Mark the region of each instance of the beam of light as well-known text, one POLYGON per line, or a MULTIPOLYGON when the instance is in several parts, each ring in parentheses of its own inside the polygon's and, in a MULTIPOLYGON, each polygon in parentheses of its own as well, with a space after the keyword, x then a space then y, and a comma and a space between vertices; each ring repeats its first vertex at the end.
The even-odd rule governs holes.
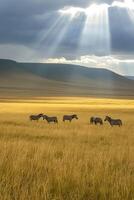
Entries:
POLYGON ((81 50, 81 53, 83 48, 92 48, 93 52, 95 49, 95 44, 98 49, 97 50, 98 53, 102 51, 102 53, 109 53, 110 51, 110 34, 109 27, 108 12, 108 8, 113 6, 124 7, 129 9, 128 13, 129 13, 130 18, 134 19, 132 8, 134 8, 134 4, 133 0, 124 0, 123 2, 115 1, 110 5, 106 4, 93 4, 89 7, 87 8, 73 7, 68 7, 61 9, 58 11, 59 15, 58 17, 53 24, 49 27, 47 31, 46 30, 41 32, 38 39, 38 45, 35 45, 39 47, 41 46, 39 45, 47 44, 52 35, 55 39, 55 41, 52 39, 47 52, 54 52, 58 47, 63 39, 65 34, 68 30, 72 20, 80 15, 81 13, 85 15, 87 19, 85 23, 85 26, 82 32, 82 37, 80 43, 81 50), (103 47, 103 49, 100 48, 103 47))
POLYGON ((65 16, 67 15, 63 16, 61 14, 60 18, 61 20, 56 27, 53 33, 49 34, 49 38, 50 44, 48 48, 46 53, 47 57, 49 56, 53 56, 54 53, 60 48, 60 44, 64 39, 64 37, 66 33, 69 28, 70 24, 71 24, 73 19, 72 16, 65 16))
MULTIPOLYGON (((109 18, 108 10, 110 6, 107 4, 102 4, 100 5, 96 4, 92 4, 91 6, 85 9, 79 10, 79 12, 83 13, 86 17, 85 24, 82 32, 80 41, 78 46, 77 55, 82 55, 86 53, 88 55, 92 53, 92 54, 103 55, 110 55, 110 42, 111 38, 110 37, 109 18)), ((112 77, 108 77, 109 79, 109 83, 114 94, 114 91, 115 85, 113 80, 112 77)), ((68 9, 68 13, 66 10, 66 14, 71 15, 73 14, 71 14, 73 10, 71 10, 71 13, 68 9)), ((73 16, 74 18, 77 14, 77 12, 74 12, 73 16)), ((100 83, 100 84, 98 87, 99 90, 101 84, 102 84, 102 88, 104 83, 100 83)), ((86 62, 86 58, 84 56, 84 62, 86 62)), ((72 71, 72 77, 74 76, 72 71)), ((101 61, 100 64, 102 64, 101 61)))
MULTIPOLYGON (((109 9, 109 5, 107 4, 100 4, 102 5, 92 4, 86 11, 86 15, 87 17, 85 22, 85 26, 82 33, 81 38, 79 49, 87 49, 87 53, 89 54, 90 53, 98 55, 98 60, 96 55, 96 60, 95 58, 93 63, 93 60, 89 66, 97 66, 100 68, 106 68, 110 70, 111 70, 111 60, 109 55, 111 55, 111 37, 110 33, 109 16, 109 12, 108 14, 109 9), (102 60, 102 56, 103 54, 103 58, 102 60)), ((113 75, 109 73, 108 75, 107 73, 107 77, 109 81, 108 84, 111 88, 112 93, 114 94, 116 86, 114 80, 112 76, 113 75)), ((98 92, 100 87, 101 88, 105 87, 103 81, 99 83, 98 88, 98 92)), ((102 70, 100 73, 100 77, 103 73, 103 72, 102 70)), ((88 56, 87 58, 87 62, 88 62, 88 56)), ((84 58, 85 59, 86 61, 86 58, 84 58)))
POLYGON ((37 50, 41 48, 42 48, 42 53, 45 54, 45 57, 52 56, 54 52, 55 52, 58 47, 60 43, 64 37, 65 34, 68 29, 68 27, 72 20, 72 17, 70 16, 63 16, 61 13, 54 21, 54 23, 49 25, 49 28, 42 31, 40 33, 38 36, 37 40, 34 45, 35 49, 37 50), (43 53, 44 49, 45 46, 45 53, 43 53))
POLYGON ((86 18, 84 27, 82 31, 81 38, 78 47, 78 52, 81 53, 80 55, 92 53, 92 54, 101 55, 109 55, 110 53, 110 40, 109 20, 108 11, 109 7, 113 7, 115 6, 127 9, 131 18, 134 18, 133 16, 134 4, 133 0, 123 0, 122 2, 118 1, 114 1, 111 5, 107 4, 92 4, 90 7, 86 8, 74 7, 67 7, 62 9, 58 11, 59 16, 47 31, 42 32, 39 41, 40 45, 41 43, 45 46, 47 46, 47 49, 45 49, 45 54, 50 57, 52 57, 56 51, 60 49, 62 41, 64 41, 66 33, 70 28, 74 19, 74 18, 78 17, 78 20, 81 14, 85 16, 86 18))
POLYGON ((39 47, 40 47, 40 46, 49 36, 56 28, 61 21, 62 20, 60 16, 59 16, 50 27, 46 30, 46 29, 40 32, 40 34, 39 34, 37 42, 39 47))
POLYGON ((96 52, 98 54, 102 54, 106 55, 110 54, 110 35, 109 24, 108 9, 108 5, 106 4, 98 5, 94 4, 87 8, 85 12, 87 17, 86 16, 85 26, 82 33, 79 47, 79 51, 83 51, 83 49, 87 50, 87 53, 89 53, 88 50, 91 50, 92 53, 96 52))

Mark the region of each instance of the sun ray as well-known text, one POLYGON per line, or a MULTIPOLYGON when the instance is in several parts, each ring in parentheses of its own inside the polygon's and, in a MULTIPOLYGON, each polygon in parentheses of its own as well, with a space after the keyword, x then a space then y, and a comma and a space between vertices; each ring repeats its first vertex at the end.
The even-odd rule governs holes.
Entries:
POLYGON ((51 24, 51 25, 46 31, 46 29, 40 32, 39 36, 38 37, 38 42, 37 40, 39 47, 49 36, 56 28, 61 21, 62 20, 60 16, 53 22, 55 23, 51 24))
POLYGON ((76 18, 80 19, 81 14, 84 15, 84 26, 80 27, 81 29, 79 36, 80 35, 81 35, 80 40, 76 40, 74 41, 78 43, 76 46, 76 52, 77 56, 88 55, 95 55, 102 56, 110 55, 111 53, 111 39, 109 23, 109 7, 114 7, 114 6, 126 8, 131 18, 134 19, 133 14, 134 2, 131 0, 124 0, 123 2, 115 1, 111 5, 105 4, 93 4, 88 7, 89 8, 84 8, 72 7, 64 8, 58 11, 58 16, 54 23, 53 23, 47 31, 42 32, 38 42, 40 47, 40 45, 44 46, 45 53, 44 57, 54 57, 58 55, 58 52, 62 52, 63 45, 65 41, 66 43, 66 37, 68 37, 68 32, 70 35, 72 27, 74 26, 73 30, 74 28, 75 30, 76 23, 72 23, 74 22, 76 18))
POLYGON ((107 4, 98 5, 94 4, 87 8, 86 11, 86 15, 85 26, 82 33, 79 48, 80 51, 84 51, 82 50, 85 49, 87 50, 87 53, 89 53, 89 49, 93 52, 97 52, 95 53, 100 54, 102 53, 107 55, 110 54, 110 36, 109 23, 108 12, 108 8, 107 4))
POLYGON ((56 26, 55 31, 55 32, 50 34, 49 37, 49 41, 44 41, 49 44, 47 45, 48 47, 47 52, 45 53, 47 57, 49 56, 53 56, 53 55, 58 49, 60 45, 60 44, 64 38, 66 31, 68 30, 71 23, 72 19, 71 17, 63 16, 62 15, 60 23, 56 26))

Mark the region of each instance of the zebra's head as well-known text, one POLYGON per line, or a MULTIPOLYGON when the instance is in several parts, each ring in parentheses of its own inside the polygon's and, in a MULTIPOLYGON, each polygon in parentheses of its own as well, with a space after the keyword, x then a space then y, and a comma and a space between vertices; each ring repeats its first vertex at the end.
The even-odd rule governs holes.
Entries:
POLYGON ((95 117, 91 117, 90 120, 92 123, 94 121, 95 117))
POLYGON ((108 116, 106 116, 104 120, 105 121, 110 121, 112 119, 108 116))
POLYGON ((48 116, 46 115, 41 116, 43 117, 43 120, 47 119, 48 116))
POLYGON ((78 116, 75 114, 71 117, 77 119, 78 121, 78 116))

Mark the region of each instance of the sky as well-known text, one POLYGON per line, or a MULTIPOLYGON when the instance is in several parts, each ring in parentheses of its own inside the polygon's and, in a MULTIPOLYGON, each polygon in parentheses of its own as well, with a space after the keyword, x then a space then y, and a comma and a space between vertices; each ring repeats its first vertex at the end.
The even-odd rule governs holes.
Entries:
POLYGON ((56 63, 62 63, 77 64, 89 67, 106 68, 114 71, 120 74, 134 76, 134 0, 91 0, 22 0, 0 0, 0 58, 11 59, 22 62, 33 62, 56 63))

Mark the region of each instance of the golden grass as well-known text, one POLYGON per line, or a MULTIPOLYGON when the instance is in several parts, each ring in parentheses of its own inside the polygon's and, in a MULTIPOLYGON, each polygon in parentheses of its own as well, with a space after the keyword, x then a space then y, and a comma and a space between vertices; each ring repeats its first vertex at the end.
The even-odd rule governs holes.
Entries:
POLYGON ((11 100, 13 101, 2 100, 0 104, 0 200, 77 200, 130 200, 134 199, 134 123, 133 119, 134 113, 134 101, 126 100, 98 99, 76 98, 47 98, 49 99, 25 100, 11 100), (117 127, 111 128, 107 123, 102 126, 93 126, 89 125, 89 117, 96 115, 104 118, 107 114, 114 117, 120 117, 123 121, 123 127, 117 127), (30 122, 28 116, 33 113, 41 113, 52 115, 57 115, 59 119, 59 124, 48 124, 42 121, 36 122, 30 122), (70 114, 75 113, 79 115, 79 120, 71 123, 63 123, 62 118, 63 114, 70 114))

